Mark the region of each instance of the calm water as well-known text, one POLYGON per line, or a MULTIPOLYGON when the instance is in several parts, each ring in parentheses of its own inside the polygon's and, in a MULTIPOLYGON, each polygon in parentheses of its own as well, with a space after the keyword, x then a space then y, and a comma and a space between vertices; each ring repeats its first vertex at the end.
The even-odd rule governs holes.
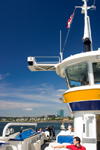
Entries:
MULTIPOLYGON (((37 123, 37 130, 40 128, 42 128, 42 130, 46 130, 45 129, 47 126, 48 124, 51 128, 52 125, 54 127, 56 135, 60 132, 60 125, 63 123, 61 122, 45 122, 41 123, 37 123)), ((0 135, 1 137, 2 133, 4 126, 9 122, 0 122, 0 135)), ((22 126, 11 126, 8 128, 14 128, 15 133, 16 132, 19 132, 21 127, 22 126)), ((23 129, 30 128, 36 129, 32 126, 23 126, 23 129)), ((66 128, 68 127, 68 123, 64 123, 66 128)), ((71 123, 72 128, 73 127, 73 123, 71 123)))

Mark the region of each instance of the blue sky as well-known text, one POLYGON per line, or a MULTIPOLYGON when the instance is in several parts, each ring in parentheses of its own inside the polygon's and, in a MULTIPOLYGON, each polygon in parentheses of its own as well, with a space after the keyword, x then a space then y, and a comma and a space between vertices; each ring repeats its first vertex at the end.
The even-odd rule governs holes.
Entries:
MULTIPOLYGON (((77 6, 82 6, 83 2, 80 0, 69 1, 67 0, 33 0, 0 0, 0 116, 28 116, 57 115, 57 109, 64 109, 64 116, 70 115, 67 105, 60 101, 59 99, 67 88, 67 86, 64 79, 60 77, 54 72, 30 72, 28 68, 27 57, 30 56, 59 56, 59 39, 60 29, 62 32, 62 49, 65 39, 67 33, 66 24, 76 5, 77 6)), ((82 40, 84 29, 84 15, 82 14, 80 9, 77 9, 75 14, 67 42, 63 54, 65 58, 69 56, 83 51, 83 45, 82 40)), ((96 50, 100 47, 100 11, 99 7, 100 5, 100 1, 98 0, 96 2, 96 11, 89 10, 88 14, 90 17, 93 45, 93 49, 96 50)), ((93 0, 89 0, 88 5, 92 5, 94 1, 93 0)))

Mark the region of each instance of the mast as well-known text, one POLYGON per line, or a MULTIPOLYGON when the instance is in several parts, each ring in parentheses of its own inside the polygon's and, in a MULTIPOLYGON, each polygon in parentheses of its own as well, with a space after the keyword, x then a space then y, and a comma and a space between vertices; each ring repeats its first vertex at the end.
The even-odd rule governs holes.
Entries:
POLYGON ((84 48, 84 52, 91 51, 92 49, 92 40, 91 33, 90 20, 88 15, 87 14, 87 10, 92 8, 93 9, 96 7, 94 5, 90 6, 87 6, 87 1, 89 0, 81 0, 85 3, 84 4, 83 6, 75 6, 75 8, 81 8, 82 10, 81 14, 82 12, 84 15, 84 33, 83 40, 84 48))

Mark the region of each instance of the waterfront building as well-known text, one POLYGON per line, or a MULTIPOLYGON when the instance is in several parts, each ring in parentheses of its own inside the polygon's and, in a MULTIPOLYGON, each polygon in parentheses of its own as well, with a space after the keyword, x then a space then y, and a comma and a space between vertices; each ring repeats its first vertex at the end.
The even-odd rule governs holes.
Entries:
POLYGON ((58 110, 57 111, 57 117, 64 117, 64 110, 60 109, 58 110))
POLYGON ((47 119, 49 117, 55 117, 55 115, 47 115, 47 119))

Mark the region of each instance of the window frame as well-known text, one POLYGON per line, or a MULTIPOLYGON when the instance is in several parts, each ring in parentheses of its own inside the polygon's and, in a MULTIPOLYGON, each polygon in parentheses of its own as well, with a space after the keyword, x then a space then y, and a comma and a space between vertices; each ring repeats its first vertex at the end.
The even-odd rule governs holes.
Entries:
POLYGON ((96 85, 100 85, 100 80, 99 83, 95 83, 95 79, 94 72, 93 64, 96 63, 100 63, 100 61, 93 61, 92 64, 92 68, 93 74, 94 84, 96 85))
MULTIPOLYGON (((70 86, 70 81, 66 71, 67 72, 66 69, 72 68, 71 67, 77 66, 82 64, 86 64, 87 67, 87 76, 88 76, 88 82, 89 82, 87 85, 89 85, 90 81, 89 81, 89 65, 88 62, 84 61, 79 63, 77 63, 73 65, 71 65, 65 68, 65 75, 66 77, 65 77, 66 78, 67 84, 69 88, 75 88, 70 86)), ((81 87, 81 86, 84 86, 84 85, 80 85, 80 86, 75 86, 75 87, 81 87)), ((93 69, 92 70, 93 71, 93 69)), ((93 63, 93 62, 92 62, 93 63)), ((85 85, 86 86, 86 85, 85 85)))

